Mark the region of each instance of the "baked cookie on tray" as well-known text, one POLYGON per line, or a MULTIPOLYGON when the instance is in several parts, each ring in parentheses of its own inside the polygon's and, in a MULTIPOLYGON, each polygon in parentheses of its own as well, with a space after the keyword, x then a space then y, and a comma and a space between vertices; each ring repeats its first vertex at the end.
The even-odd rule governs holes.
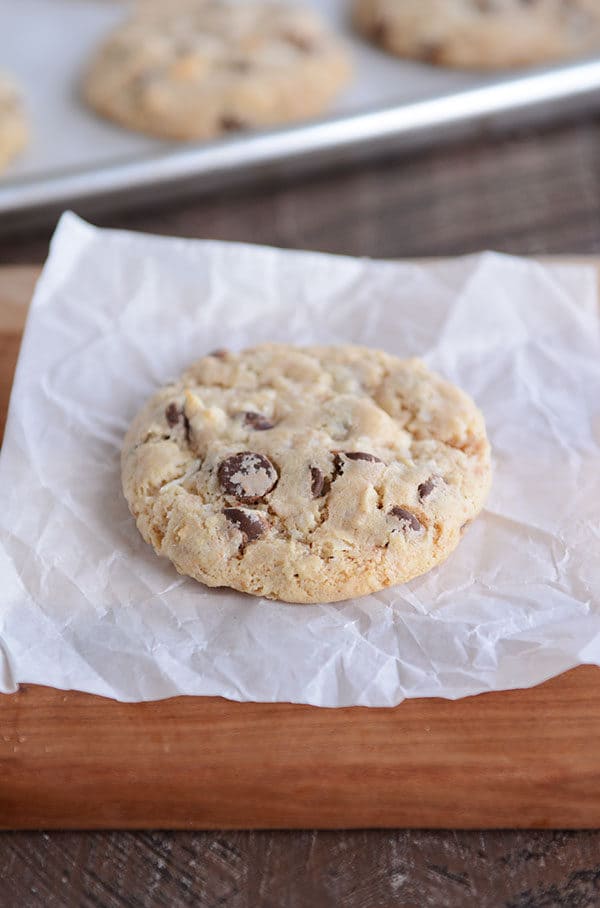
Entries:
POLYGON ((299 603, 336 601, 372 592, 416 577, 445 559, 458 544, 464 528, 481 510, 491 481, 490 451, 482 415, 470 398, 414 359, 401 360, 381 351, 352 346, 308 347, 266 344, 238 353, 217 351, 196 361, 179 380, 153 394, 127 432, 122 457, 122 488, 143 538, 160 554, 170 559, 178 571, 211 586, 227 586, 259 596, 299 603))
POLYGON ((28 134, 26 119, 18 91, 9 76, 0 71, 0 171, 4 170, 14 157, 26 145, 28 134))
POLYGON ((600 49, 600 2, 596 0, 355 0, 354 17, 359 30, 391 53, 441 65, 478 68, 500 68, 532 65, 584 55, 600 49))
POLYGON ((323 113, 350 77, 351 69, 347 53, 312 11, 275 0, 168 0, 149 0, 137 6, 132 18, 117 28, 102 45, 84 77, 84 97, 97 112, 126 127, 161 137, 182 140, 210 138, 233 131, 281 124, 314 116, 323 113))

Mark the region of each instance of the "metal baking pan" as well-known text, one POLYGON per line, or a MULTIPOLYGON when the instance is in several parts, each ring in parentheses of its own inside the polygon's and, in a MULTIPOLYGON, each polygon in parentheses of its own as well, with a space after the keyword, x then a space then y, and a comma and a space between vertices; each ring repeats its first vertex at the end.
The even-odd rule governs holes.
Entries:
POLYGON ((331 162, 370 156, 383 149, 401 150, 439 143, 452 136, 499 130, 513 125, 551 119, 600 106, 600 58, 543 69, 498 75, 464 72, 395 59, 353 34, 347 19, 347 0, 311 0, 337 31, 344 33, 355 62, 355 79, 328 116, 320 120, 269 131, 244 133, 209 143, 175 145, 124 130, 93 115, 81 102, 77 89, 79 76, 96 43, 127 12, 126 5, 97 0, 21 0, 3 7, 0 34, 0 60, 23 87, 33 134, 28 149, 0 179, 0 230, 5 232, 19 225, 53 217, 57 211, 70 206, 85 210, 196 191, 212 190, 275 173, 293 174, 331 162))

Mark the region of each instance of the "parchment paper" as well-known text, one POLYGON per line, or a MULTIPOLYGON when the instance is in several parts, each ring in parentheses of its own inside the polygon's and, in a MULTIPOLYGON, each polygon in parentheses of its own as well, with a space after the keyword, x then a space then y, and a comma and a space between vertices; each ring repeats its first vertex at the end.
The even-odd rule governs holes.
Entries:
POLYGON ((11 692, 20 681, 75 688, 125 700, 146 700, 184 693, 263 701, 290 700, 327 706, 396 704, 405 697, 432 696, 455 698, 486 690, 528 686, 581 662, 600 663, 600 329, 593 268, 540 265, 489 253, 437 264, 386 263, 225 243, 168 239, 93 228, 71 215, 63 216, 32 305, 16 376, 0 467, 0 631, 3 689, 11 692), (404 586, 337 605, 291 606, 209 589, 182 577, 141 540, 120 491, 119 450, 126 426, 147 395, 204 352, 221 345, 234 348, 269 339, 306 343, 356 342, 381 347, 400 356, 416 354, 475 396, 486 417, 494 452, 495 478, 488 506, 445 565, 404 586))

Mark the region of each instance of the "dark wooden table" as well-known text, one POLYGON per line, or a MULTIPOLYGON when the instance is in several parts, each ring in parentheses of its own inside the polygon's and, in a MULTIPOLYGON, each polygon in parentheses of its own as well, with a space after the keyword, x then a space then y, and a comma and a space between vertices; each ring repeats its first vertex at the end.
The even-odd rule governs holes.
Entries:
MULTIPOLYGON (((0 908, 144 908, 185 906, 243 908, 435 908, 471 906, 478 908, 592 908, 600 905, 600 832, 420 832, 419 831, 271 832, 8 833, 0 836, 0 908)), ((379 257, 451 255, 487 248, 522 254, 600 253, 600 118, 589 118, 551 129, 459 145, 277 185, 268 185, 164 207, 99 216, 97 223, 167 234, 260 242, 282 246, 379 257)), ((39 230, 0 241, 0 263, 40 263, 46 255, 49 231, 39 230)))

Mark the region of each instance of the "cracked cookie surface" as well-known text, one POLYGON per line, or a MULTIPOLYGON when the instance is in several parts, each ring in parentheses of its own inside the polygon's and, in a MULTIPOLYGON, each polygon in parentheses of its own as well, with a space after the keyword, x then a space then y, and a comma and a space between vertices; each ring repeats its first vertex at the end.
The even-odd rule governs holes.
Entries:
POLYGON ((459 67, 492 68, 528 66, 592 53, 600 48, 600 5, 597 0, 355 0, 354 19, 359 30, 391 53, 432 63, 459 67))
POLYGON ((116 28, 100 48, 86 73, 83 89, 86 100, 97 112, 129 128, 161 137, 183 140, 208 138, 245 129, 257 128, 308 118, 322 113, 349 79, 351 71, 348 54, 312 11, 275 0, 169 0, 149 0, 139 4, 132 18, 116 28))
POLYGON ((123 490, 143 538, 181 572, 211 586, 226 586, 269 598, 301 603, 335 601, 371 592, 409 580, 444 560, 457 545, 465 527, 481 510, 490 484, 490 451, 482 415, 468 395, 436 375, 417 359, 400 360, 384 352, 355 346, 309 347, 266 344, 236 354, 220 350, 195 362, 178 381, 156 392, 130 425, 122 455, 123 490))

